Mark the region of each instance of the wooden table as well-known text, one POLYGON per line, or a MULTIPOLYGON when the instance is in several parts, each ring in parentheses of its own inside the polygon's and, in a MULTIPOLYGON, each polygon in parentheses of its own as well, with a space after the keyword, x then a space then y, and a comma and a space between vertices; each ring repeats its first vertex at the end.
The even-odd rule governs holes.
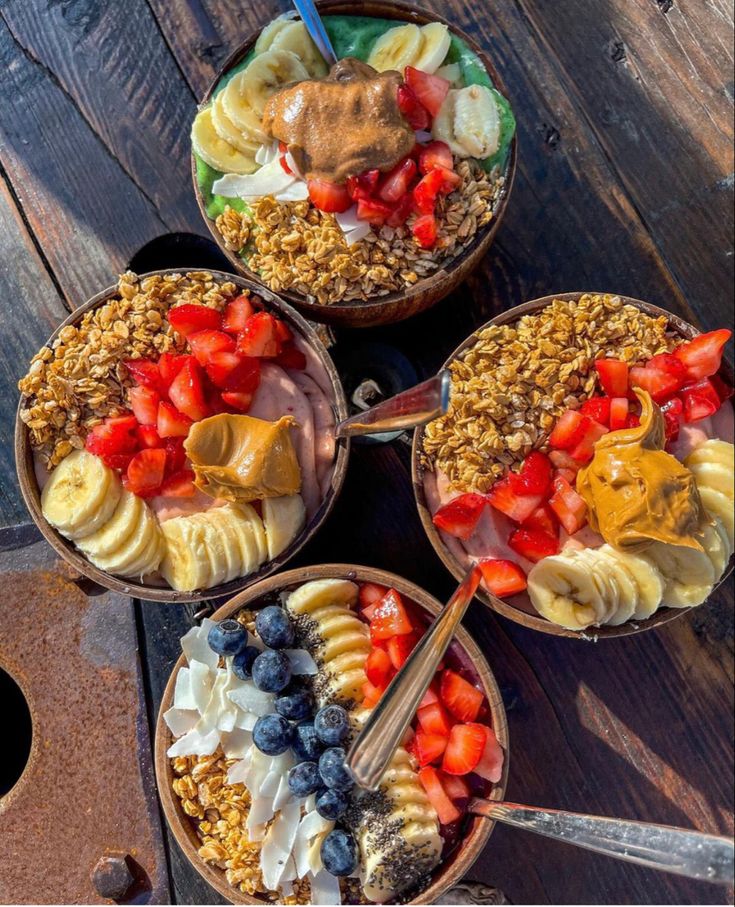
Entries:
MULTIPOLYGON (((519 170, 510 208, 490 256, 464 287, 426 315, 391 329, 339 336, 342 345, 381 341, 405 353, 420 375, 428 375, 473 327, 506 307, 555 291, 588 289, 620 292, 655 302, 711 329, 731 321, 733 293, 732 25, 726 0, 524 0, 477 3, 431 2, 485 46, 505 79, 518 121, 519 170)), ((128 0, 116 4, 95 0, 0 0, 0 325, 3 353, 0 464, 0 511, 6 547, 34 537, 16 485, 11 442, 17 383, 31 355, 68 311, 111 282, 143 244, 167 232, 207 233, 196 208, 189 175, 189 126, 195 107, 218 65, 245 34, 288 6, 286 0, 128 0)), ((710 832, 733 832, 733 599, 731 586, 700 610, 656 632, 594 645, 535 634, 474 605, 466 621, 488 655, 506 697, 512 744, 509 796, 517 801, 696 827, 710 832)), ((408 447, 400 440, 385 446, 355 446, 344 493, 326 527, 298 562, 355 560, 392 569, 444 597, 453 585, 421 531, 409 484, 408 447)), ((500 827, 471 876, 497 887, 514 903, 727 903, 733 892, 632 867, 500 827)), ((150 725, 192 609, 130 601, 116 619, 136 638, 142 664, 141 682, 150 725)), ((189 868, 164 830, 172 900, 209 904, 217 899, 189 868)), ((13 602, 2 600, 2 634, 14 633, 13 602)), ((32 874, 26 888, 10 893, 19 902, 36 899, 32 874)), ((149 753, 144 746, 142 776, 150 790, 149 753)))

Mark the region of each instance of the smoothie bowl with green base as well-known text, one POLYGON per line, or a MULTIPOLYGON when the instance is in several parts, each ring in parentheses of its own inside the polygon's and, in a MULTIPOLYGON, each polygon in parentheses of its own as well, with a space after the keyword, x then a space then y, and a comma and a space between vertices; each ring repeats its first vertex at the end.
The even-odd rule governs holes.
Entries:
POLYGON ((339 62, 330 70, 298 19, 286 13, 246 40, 229 59, 204 98, 192 128, 192 170, 198 203, 214 238, 237 269, 278 292, 311 319, 348 326, 368 326, 401 320, 428 308, 451 292, 479 263, 493 239, 507 204, 515 166, 515 122, 503 84, 483 51, 469 37, 441 18, 405 4, 381 2, 359 3, 324 0, 318 6, 339 62))

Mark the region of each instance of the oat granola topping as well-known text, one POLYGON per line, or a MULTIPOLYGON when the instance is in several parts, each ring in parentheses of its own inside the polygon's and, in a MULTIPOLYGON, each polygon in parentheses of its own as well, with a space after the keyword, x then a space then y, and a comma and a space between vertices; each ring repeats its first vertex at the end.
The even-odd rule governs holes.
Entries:
POLYGON ((652 318, 614 296, 585 294, 576 302, 555 300, 538 314, 525 316, 513 325, 492 326, 478 333, 477 341, 451 364, 452 392, 448 413, 426 426, 423 445, 424 465, 444 472, 452 490, 485 492, 512 465, 519 462, 533 449, 546 449, 546 440, 554 422, 566 409, 579 407, 594 391, 596 378, 593 360, 610 355, 633 363, 674 347, 674 338, 668 334, 666 317, 652 318))

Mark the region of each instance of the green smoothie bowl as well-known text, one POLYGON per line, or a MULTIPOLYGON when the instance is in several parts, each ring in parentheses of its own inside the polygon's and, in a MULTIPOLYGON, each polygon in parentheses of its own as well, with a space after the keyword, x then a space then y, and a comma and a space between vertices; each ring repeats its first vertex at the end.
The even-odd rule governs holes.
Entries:
POLYGON ((503 84, 487 57, 473 40, 442 18, 404 3, 322 0, 317 5, 338 62, 329 66, 296 16, 286 12, 249 38, 231 55, 205 96, 192 126, 192 172, 197 199, 212 235, 237 270, 283 296, 309 319, 344 326, 371 326, 402 320, 440 301, 463 281, 487 252, 507 207, 515 166, 515 121, 503 84))

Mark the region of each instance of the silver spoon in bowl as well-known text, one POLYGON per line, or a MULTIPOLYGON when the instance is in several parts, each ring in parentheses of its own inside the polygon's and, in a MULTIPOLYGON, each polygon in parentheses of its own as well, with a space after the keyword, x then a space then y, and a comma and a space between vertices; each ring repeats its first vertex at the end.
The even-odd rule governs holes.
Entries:
POLYGON ((312 0, 292 0, 293 4, 300 16, 309 34, 323 58, 330 68, 337 62, 337 57, 320 16, 312 0))

